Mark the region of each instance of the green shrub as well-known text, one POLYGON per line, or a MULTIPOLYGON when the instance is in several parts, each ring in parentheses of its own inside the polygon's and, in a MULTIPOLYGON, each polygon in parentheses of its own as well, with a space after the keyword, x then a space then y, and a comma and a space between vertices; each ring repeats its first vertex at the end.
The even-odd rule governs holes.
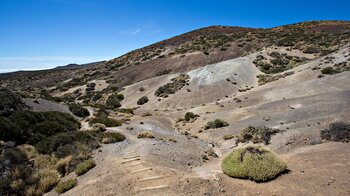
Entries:
POLYGON ((149 100, 147 96, 144 96, 140 98, 137 102, 138 105, 142 105, 148 102, 149 100))
POLYGON ((251 141, 254 143, 264 143, 265 145, 269 144, 270 140, 272 135, 282 132, 282 130, 269 128, 264 126, 265 127, 256 127, 250 126, 242 130, 238 138, 237 143, 242 142, 242 143, 246 142, 251 141))
POLYGON ((321 138, 325 140, 331 141, 342 142, 349 142, 350 140, 350 124, 347 124, 343 122, 336 122, 330 124, 328 129, 321 130, 321 138))
POLYGON ((76 131, 78 132, 73 132, 61 133, 55 134, 55 135, 42 140, 38 143, 35 146, 38 152, 44 154, 49 154, 54 153, 60 158, 62 158, 69 155, 73 155, 77 153, 77 149, 83 146, 85 151, 89 151, 95 149, 99 147, 98 137, 97 133, 95 133, 87 131, 76 131))
POLYGON ((35 124, 34 128, 36 133, 39 133, 46 136, 51 136, 57 133, 66 132, 68 131, 65 127, 58 123, 54 121, 50 121, 46 120, 45 121, 35 124))
POLYGON ((140 132, 137 136, 139 138, 154 138, 154 136, 152 132, 148 131, 144 131, 140 132))
POLYGON ((224 137, 224 140, 229 140, 236 137, 236 135, 229 134, 225 134, 227 135, 224 135, 223 139, 224 137))
POLYGON ((69 109, 75 116, 82 117, 84 118, 89 116, 90 114, 90 112, 85 108, 77 104, 70 104, 69 107, 69 109))
POLYGON ((104 95, 100 92, 96 92, 96 94, 92 97, 92 101, 96 102, 96 101, 100 100, 103 96, 104 95))
POLYGON ((17 125, 7 118, 3 117, 0 116, 0 140, 7 141, 14 141, 21 144, 26 142, 27 137, 24 133, 24 131, 17 126, 17 125))
POLYGON ((22 101, 21 97, 17 94, 9 90, 4 88, 0 88, 0 115, 4 115, 7 116, 11 114, 14 111, 22 110, 25 106, 23 102, 22 101))
POLYGON ((132 114, 133 116, 134 112, 133 113, 134 109, 135 108, 121 108, 116 111, 123 113, 132 114))
POLYGON ((92 131, 99 133, 106 131, 106 126, 104 124, 96 123, 97 124, 93 124, 92 129, 92 131))
POLYGON ((317 48, 313 46, 310 46, 306 48, 302 51, 305 53, 310 54, 319 53, 320 52, 319 48, 317 48))
POLYGON ((94 160, 90 159, 91 160, 86 160, 78 164, 74 171, 75 171, 76 175, 78 175, 79 176, 84 174, 91 169, 96 166, 96 164, 94 160))
POLYGON ((124 98, 123 94, 113 94, 109 96, 106 102, 106 106, 110 109, 113 109, 121 107, 120 100, 121 102, 124 98))
POLYGON ((76 186, 78 182, 77 181, 76 179, 71 179, 58 183, 57 187, 54 189, 59 193, 63 193, 71 189, 76 186))
POLYGON ((185 120, 188 121, 196 117, 196 115, 195 114, 191 112, 187 112, 185 115, 185 120))
POLYGON ((224 127, 229 126, 229 125, 230 124, 225 121, 220 119, 216 119, 213 121, 209 121, 205 127, 203 128, 208 129, 212 129, 224 127))
POLYGON ((67 144, 73 143, 74 141, 73 135, 69 133, 59 133, 47 138, 42 140, 35 145, 35 147, 39 153, 46 154, 50 154, 56 151, 58 148, 63 146, 67 144))
POLYGON ((339 72, 331 67, 326 67, 322 69, 321 72, 323 74, 331 74, 329 75, 334 74, 339 73, 339 72))
POLYGON ((103 124, 107 127, 110 127, 121 126, 122 124, 123 123, 119 120, 118 120, 111 118, 97 117, 95 118, 94 118, 90 120, 90 124, 93 124, 98 123, 103 124))
POLYGON ((282 161, 275 155, 271 152, 261 147, 247 147, 245 148, 237 149, 232 152, 224 158, 221 165, 222 171, 226 174, 231 177, 239 178, 248 179, 259 182, 272 180, 273 179, 284 171, 285 171, 287 167, 285 163, 282 161))
POLYGON ((50 121, 54 121, 60 124, 65 127, 68 131, 75 131, 79 129, 80 127, 80 122, 75 119, 72 115, 65 113, 57 112, 53 111, 51 112, 42 112, 43 115, 45 119, 50 121))
POLYGON ((171 73, 172 70, 170 69, 165 69, 165 70, 157 72, 156 76, 157 75, 158 76, 165 75, 171 73))
POLYGON ((184 119, 187 121, 190 121, 192 119, 196 119, 194 118, 198 117, 200 116, 191 112, 186 112, 184 119))
POLYGON ((120 142, 124 140, 125 140, 125 136, 119 133, 111 132, 105 132, 102 134, 101 141, 102 143, 106 144, 120 142))
POLYGON ((68 114, 57 112, 43 112, 21 111, 17 111, 6 117, 0 117, 0 124, 2 128, 0 131, 0 140, 9 141, 14 141, 18 144, 28 143, 30 144, 34 144, 44 138, 60 132, 75 131, 80 128, 80 123, 72 116, 68 114))

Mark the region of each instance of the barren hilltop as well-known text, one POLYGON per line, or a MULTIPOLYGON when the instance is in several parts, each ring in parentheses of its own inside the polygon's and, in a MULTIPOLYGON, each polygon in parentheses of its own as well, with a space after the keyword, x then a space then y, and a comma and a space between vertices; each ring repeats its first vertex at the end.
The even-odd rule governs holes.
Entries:
POLYGON ((0 74, 0 150, 0 195, 239 195, 350 195, 350 21, 311 21, 265 29, 218 26, 212 26, 192 31, 133 51, 111 60, 83 65, 70 65, 48 70, 0 74))

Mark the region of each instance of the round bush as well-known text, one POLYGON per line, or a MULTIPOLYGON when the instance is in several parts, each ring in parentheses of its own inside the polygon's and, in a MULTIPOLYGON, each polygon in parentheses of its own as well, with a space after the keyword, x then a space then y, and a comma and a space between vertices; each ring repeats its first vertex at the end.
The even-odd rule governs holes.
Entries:
POLYGON ((148 102, 149 100, 147 96, 144 96, 140 98, 137 102, 138 105, 142 105, 148 102))
POLYGON ((219 119, 215 119, 214 121, 209 121, 205 127, 203 128, 207 129, 211 129, 220 128, 224 127, 229 126, 229 123, 223 120, 219 119))
POLYGON ((275 155, 271 152, 261 147, 248 147, 235 150, 224 158, 221 165, 222 171, 226 174, 231 177, 239 178, 248 179, 259 182, 272 180, 281 173, 286 170, 287 167, 285 163, 282 161, 275 155))
POLYGON ((96 123, 97 124, 93 124, 92 129, 92 131, 97 132, 97 133, 106 131, 106 126, 104 124, 96 123))
POLYGON ((90 112, 85 108, 77 104, 71 104, 70 106, 69 104, 69 109, 75 116, 82 117, 84 118, 89 116, 90 114, 90 112))
POLYGON ((119 133, 113 132, 105 132, 102 134, 101 141, 102 143, 107 144, 119 142, 124 141, 126 139, 125 136, 119 133))

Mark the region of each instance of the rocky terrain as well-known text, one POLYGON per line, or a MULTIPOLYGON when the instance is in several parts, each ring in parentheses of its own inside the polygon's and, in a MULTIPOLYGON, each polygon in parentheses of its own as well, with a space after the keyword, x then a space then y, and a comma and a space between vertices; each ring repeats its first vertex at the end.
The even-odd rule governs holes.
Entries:
MULTIPOLYGON (((105 123, 107 131, 92 136, 99 138, 99 145, 74 156, 73 160, 93 159, 96 165, 83 175, 78 176, 73 172, 74 160, 67 165, 73 167, 60 175, 59 181, 76 178, 78 182, 62 195, 332 195, 350 195, 350 189, 350 124, 350 21, 313 21, 267 29, 214 26, 197 30, 162 41, 107 61, 67 70, 62 69, 4 74, 0 75, 0 85, 23 97, 19 108, 5 98, 2 103, 10 103, 1 108, 6 119, 12 119, 13 113, 19 110, 40 112, 55 111, 72 115, 80 123, 78 132, 90 132, 105 123), (247 179, 232 178, 222 172, 221 161, 233 150, 248 146, 262 146, 272 152, 287 165, 287 169, 271 180, 259 182, 247 179), (119 133, 126 137, 117 142, 106 142, 107 133, 119 133), (243 130, 255 130, 266 135, 243 136, 243 130)), ((8 146, 19 148, 18 144, 12 144, 5 133, 2 144, 3 154, 8 146)), ((51 186, 46 195, 59 195, 51 186)), ((22 142, 22 145, 40 146, 39 143, 22 142)), ((59 150, 45 156, 57 157, 59 150)), ((27 188, 25 194, 30 195, 27 188)))

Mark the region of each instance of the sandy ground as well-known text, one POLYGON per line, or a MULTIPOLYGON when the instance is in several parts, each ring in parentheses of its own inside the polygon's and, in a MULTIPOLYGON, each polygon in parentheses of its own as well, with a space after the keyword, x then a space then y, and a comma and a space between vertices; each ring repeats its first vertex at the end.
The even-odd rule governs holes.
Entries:
MULTIPOLYGON (((339 51, 329 55, 337 58, 331 62, 327 62, 322 58, 307 63, 293 69, 295 74, 261 86, 258 85, 256 75, 261 73, 251 62, 259 53, 199 68, 188 72, 191 78, 190 83, 174 95, 159 100, 154 95, 155 90, 171 80, 176 74, 161 76, 127 86, 122 92, 126 98, 122 103, 124 107, 136 106, 136 101, 141 97, 147 95, 150 101, 136 110, 129 124, 119 127, 109 128, 109 131, 116 131, 125 134, 127 138, 124 142, 105 145, 93 155, 98 165, 86 174, 78 178, 78 186, 63 195, 350 195, 350 143, 323 142, 318 133, 332 122, 339 121, 350 122, 350 72, 345 72, 318 78, 321 70, 311 70, 316 65, 321 67, 332 66, 338 62, 344 61, 349 52, 349 47, 345 47, 339 51), (222 174, 220 164, 223 157, 236 147, 235 139, 227 140, 222 139, 225 134, 237 134, 248 125, 257 126, 266 126, 282 129, 286 131, 273 136, 270 144, 266 146, 287 163, 289 171, 272 181, 264 183, 256 183, 248 180, 234 179, 222 174), (204 125, 209 121, 218 118, 228 121, 230 125, 224 128, 204 130, 204 125), (192 123, 175 122, 179 117, 183 117, 188 110, 201 116, 192 123), (142 131, 151 131, 156 138, 138 139, 136 135, 142 131), (255 87, 245 92, 238 92, 238 88, 255 87), (143 112, 150 112, 152 116, 140 117, 143 112), (219 157, 213 157, 208 154, 212 149, 219 157), (139 87, 144 87, 145 91, 140 92, 139 87)), ((266 54, 275 49, 267 49, 266 54)))

